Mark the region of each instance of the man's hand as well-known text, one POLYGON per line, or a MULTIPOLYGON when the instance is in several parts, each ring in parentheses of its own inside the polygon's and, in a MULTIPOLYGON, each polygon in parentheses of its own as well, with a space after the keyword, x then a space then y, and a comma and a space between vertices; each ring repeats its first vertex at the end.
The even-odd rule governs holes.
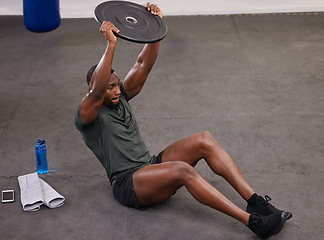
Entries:
POLYGON ((163 16, 162 12, 159 7, 156 6, 158 5, 150 4, 149 1, 146 5, 147 10, 151 12, 153 15, 157 15, 161 17, 162 19, 163 17, 163 16))
POLYGON ((99 30, 101 30, 100 31, 106 40, 110 43, 116 43, 116 37, 113 33, 113 31, 117 33, 120 31, 110 22, 104 21, 103 22, 99 30))

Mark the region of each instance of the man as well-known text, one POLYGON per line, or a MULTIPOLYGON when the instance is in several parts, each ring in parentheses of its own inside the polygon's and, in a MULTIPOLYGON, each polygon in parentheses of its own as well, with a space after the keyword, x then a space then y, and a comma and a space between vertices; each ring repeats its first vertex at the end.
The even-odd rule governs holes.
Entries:
MULTIPOLYGON (((203 132, 187 137, 176 142, 167 147, 157 156, 151 156, 140 134, 137 123, 128 101, 137 95, 141 90, 152 68, 157 57, 160 43, 146 44, 137 59, 135 64, 122 82, 111 68, 117 38, 112 34, 119 31, 111 22, 103 22, 99 30, 107 41, 107 47, 99 63, 89 70, 87 78, 89 90, 86 96, 82 99, 75 117, 75 125, 80 132, 86 144, 94 153, 105 169, 112 185, 114 197, 120 202, 128 207, 141 208, 165 201, 173 195, 180 187, 185 186, 193 197, 201 203, 226 214, 238 220, 250 228, 254 233, 263 238, 276 234, 282 229, 284 222, 292 216, 291 214, 277 209, 253 191, 231 158, 209 132, 203 132), (205 160, 213 172, 225 178, 247 202, 247 212, 236 206, 202 177, 194 168, 197 162, 201 159, 205 160)), ((163 17, 160 8, 147 2, 146 8, 153 14, 163 17)))

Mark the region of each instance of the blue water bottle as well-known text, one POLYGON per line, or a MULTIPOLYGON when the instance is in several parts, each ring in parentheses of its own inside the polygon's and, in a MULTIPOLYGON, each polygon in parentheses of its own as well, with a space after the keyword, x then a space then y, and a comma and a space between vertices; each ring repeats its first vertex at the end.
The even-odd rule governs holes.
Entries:
POLYGON ((40 174, 44 174, 48 172, 47 156, 47 152, 45 142, 45 140, 41 138, 37 141, 35 149, 36 154, 37 166, 37 172, 40 174))

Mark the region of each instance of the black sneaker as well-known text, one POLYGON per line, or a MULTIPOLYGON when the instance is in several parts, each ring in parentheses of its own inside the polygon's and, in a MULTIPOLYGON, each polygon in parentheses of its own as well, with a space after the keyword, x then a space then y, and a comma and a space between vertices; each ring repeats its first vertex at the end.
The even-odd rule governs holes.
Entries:
POLYGON ((246 211, 251 214, 254 213, 254 214, 258 214, 263 216, 267 216, 272 214, 275 213, 284 213, 285 220, 291 219, 292 215, 290 212, 286 212, 278 209, 276 208, 268 202, 272 199, 267 195, 265 195, 265 199, 261 196, 254 194, 248 201, 248 203, 246 211))
POLYGON ((253 232, 259 237, 263 239, 266 239, 273 235, 277 234, 280 232, 284 225, 285 219, 284 212, 277 212, 267 216, 263 216, 255 214, 251 214, 249 219, 248 228, 253 232))

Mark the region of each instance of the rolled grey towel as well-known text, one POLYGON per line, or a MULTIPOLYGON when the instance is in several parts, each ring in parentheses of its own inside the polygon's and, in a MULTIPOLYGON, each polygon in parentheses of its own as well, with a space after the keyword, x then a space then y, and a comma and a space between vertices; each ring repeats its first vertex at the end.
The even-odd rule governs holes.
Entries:
POLYGON ((41 205, 45 204, 48 208, 56 208, 61 206, 64 204, 65 198, 56 191, 47 183, 43 180, 39 178, 39 177, 36 171, 35 173, 23 175, 18 177, 18 180, 21 191, 21 201, 24 211, 35 211, 39 210, 41 205))

